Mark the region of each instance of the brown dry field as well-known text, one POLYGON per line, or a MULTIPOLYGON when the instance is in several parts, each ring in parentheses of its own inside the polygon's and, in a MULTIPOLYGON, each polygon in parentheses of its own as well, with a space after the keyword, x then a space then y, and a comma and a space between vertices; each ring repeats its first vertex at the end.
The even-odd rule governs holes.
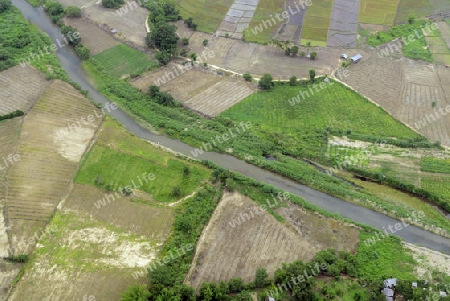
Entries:
POLYGON ((437 66, 428 63, 406 59, 397 60, 390 58, 380 58, 373 52, 366 60, 349 67, 349 76, 342 80, 347 84, 382 107, 394 117, 423 135, 432 142, 439 141, 444 145, 450 146, 450 115, 443 115, 439 113, 440 119, 435 117, 436 121, 429 122, 419 129, 414 125, 428 115, 436 115, 439 109, 450 105, 450 99, 444 91, 448 90, 447 86, 450 75, 450 70, 437 66))
MULTIPOLYGON (((316 51, 318 55, 316 60, 312 60, 305 58, 295 57, 286 57, 283 51, 269 45, 261 45, 253 43, 246 43, 240 40, 233 39, 222 37, 214 37, 210 34, 190 30, 180 21, 174 23, 178 28, 178 33, 181 37, 185 37, 189 38, 189 47, 191 51, 200 54, 205 50, 214 52, 214 58, 208 58, 207 63, 242 74, 249 73, 256 77, 261 77, 264 73, 269 73, 276 79, 289 79, 293 74, 299 78, 309 78, 309 69, 315 69, 317 74, 329 74, 340 65, 340 55, 344 52, 348 52, 349 56, 358 53, 364 54, 363 50, 352 50, 336 48, 325 48, 313 47, 310 51, 316 51), (208 39, 210 44, 206 47, 203 46, 203 39, 208 39)), ((299 52, 303 50, 301 46, 299 52)))
POLYGON ((18 65, 1 72, 0 73, 0 116, 17 110, 21 110, 27 112, 31 109, 40 96, 51 82, 45 79, 45 75, 28 64, 24 67, 18 65))
MULTIPOLYGON (((130 42, 135 45, 142 47, 146 45, 145 39, 147 34, 145 23, 149 14, 148 10, 140 6, 132 9, 121 16, 113 9, 107 9, 96 3, 83 9, 83 16, 92 20, 96 23, 102 25, 109 30, 115 29, 119 32, 114 35, 123 41, 130 42)), ((136 2, 132 0, 127 2, 136 2)))
POLYGON ((182 102, 185 106, 195 111, 208 116, 216 116, 253 93, 257 90, 256 84, 245 82, 241 77, 218 75, 214 69, 210 68, 206 68, 198 64, 186 72, 180 64, 173 62, 167 66, 160 68, 156 71, 147 73, 140 77, 130 81, 133 85, 143 91, 147 91, 149 86, 157 84, 159 79, 164 78, 166 83, 160 85, 161 90, 170 94, 177 100, 182 102))
POLYGON ((17 276, 19 272, 21 267, 23 264, 12 263, 4 261, 5 260, 0 260, 0 301, 6 301, 8 296, 8 293, 12 286, 12 283, 17 276))
POLYGON ((86 19, 76 18, 65 18, 64 23, 73 27, 77 28, 83 40, 84 45, 90 48, 91 56, 97 54, 105 50, 120 44, 120 42, 113 37, 105 30, 94 24, 90 20, 86 19))
POLYGON ((46 251, 38 252, 15 290, 11 300, 30 300, 81 300, 86 295, 95 297, 97 301, 119 300, 121 294, 131 285, 148 282, 145 274, 140 277, 134 278, 132 273, 142 271, 154 259, 159 248, 169 236, 174 217, 173 209, 169 207, 153 206, 132 202, 132 197, 121 197, 103 207, 96 209, 94 202, 104 197, 105 192, 93 186, 79 184, 75 184, 70 194, 61 205, 61 209, 48 227, 58 227, 54 235, 49 235, 39 242, 46 251), (80 256, 75 255, 80 248, 84 253, 80 256), (52 248, 55 244, 59 248, 52 248))
MULTIPOLYGON (((93 122, 85 125, 81 122, 81 126, 66 135, 60 135, 59 131, 66 128, 68 123, 72 123, 78 118, 86 118, 95 112, 100 113, 90 101, 69 84, 56 79, 46 90, 33 108, 26 117, 23 124, 17 153, 20 155, 20 161, 11 166, 8 176, 8 187, 6 195, 6 212, 11 230, 10 244, 15 248, 19 241, 32 237, 42 231, 61 199, 67 194, 70 183, 77 169, 82 156, 90 143, 102 119, 96 117, 93 122)), ((35 244, 27 244, 27 248, 17 248, 14 253, 27 253, 33 248, 35 244)))
POLYGON ((204 230, 197 245, 194 261, 186 278, 187 283, 197 289, 202 282, 210 282, 227 281, 234 277, 240 277, 246 282, 253 281, 256 269, 260 267, 265 267, 271 277, 276 269, 284 263, 289 263, 297 260, 310 261, 319 250, 333 247, 339 250, 356 251, 359 240, 359 230, 355 227, 347 226, 340 222, 305 211, 300 207, 292 205, 276 210, 286 219, 286 223, 280 223, 270 214, 265 212, 252 218, 233 228, 228 222, 239 217, 241 213, 250 215, 250 209, 258 205, 250 199, 238 193, 224 193, 222 198, 208 224, 204 230))

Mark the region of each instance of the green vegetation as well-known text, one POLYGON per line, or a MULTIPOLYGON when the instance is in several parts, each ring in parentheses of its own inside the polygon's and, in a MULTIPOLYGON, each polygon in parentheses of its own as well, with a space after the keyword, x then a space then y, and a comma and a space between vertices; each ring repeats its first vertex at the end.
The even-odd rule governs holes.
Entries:
POLYGON ((385 32, 378 32, 375 34, 368 37, 367 43, 373 47, 390 42, 396 38, 402 38, 403 47, 402 48, 404 56, 409 58, 431 62, 433 61, 430 51, 427 47, 427 42, 421 29, 428 25, 432 24, 424 20, 418 20, 410 24, 408 23, 394 26, 385 32), (410 36, 412 37, 410 41, 410 36))
POLYGON ((425 171, 437 173, 443 173, 450 174, 450 159, 443 159, 432 157, 423 157, 422 156, 420 165, 421 171, 425 171))
POLYGON ((2 115, 0 115, 0 121, 10 119, 21 116, 25 115, 24 114, 24 112, 19 110, 17 110, 13 112, 8 114, 2 115))
POLYGON ((80 17, 81 15, 81 8, 71 5, 69 5, 65 7, 64 11, 67 17, 80 17))
MULTIPOLYGON (((257 43, 266 44, 270 42, 282 23, 275 20, 275 25, 272 20, 272 16, 274 16, 278 13, 281 14, 283 10, 284 5, 284 1, 278 0, 260 0, 257 7, 253 17, 250 22, 249 27, 245 29, 244 35, 247 42, 253 42, 257 43), (263 21, 265 21, 267 25, 267 28, 263 26, 263 21), (260 30, 256 30, 257 27, 260 30)), ((226 11, 222 18, 223 19, 225 17, 226 11)))
POLYGON ((120 77, 124 75, 131 75, 140 74, 156 67, 155 62, 150 59, 147 55, 124 44, 120 44, 116 46, 105 50, 93 57, 93 61, 108 74, 115 77, 120 77))
POLYGON ((123 0, 102 0, 102 6, 106 8, 111 8, 116 9, 120 8, 121 5, 125 3, 125 1, 123 0))
POLYGON ((418 16, 419 17, 428 15, 433 13, 433 7, 429 0, 400 0, 398 6, 397 13, 395 19, 395 24, 405 23, 410 15, 418 16))
MULTIPOLYGON (((129 186, 132 189, 136 189, 150 193, 155 200, 162 202, 172 202, 177 200, 181 197, 186 196, 200 186, 201 182, 209 177, 209 171, 200 165, 177 159, 173 159, 171 155, 160 150, 155 149, 151 146, 136 142, 137 138, 128 138, 125 136, 116 136, 116 139, 122 139, 115 142, 120 145, 124 145, 126 140, 127 148, 121 147, 117 149, 110 148, 100 140, 86 156, 75 179, 76 183, 96 185, 103 188, 108 191, 118 191, 123 187, 129 186), (143 148, 137 153, 129 150, 137 149, 139 147, 143 148), (141 152, 150 153, 145 156, 140 155, 141 152), (143 176, 151 173, 155 176, 143 176), (185 169, 189 169, 187 175, 185 169), (161 158, 155 159, 158 155, 161 158), (143 179, 147 177, 147 181, 143 179)), ((114 130, 111 124, 110 129, 114 130)))
POLYGON ((10 6, 7 10, 0 14, 0 71, 5 70, 20 63, 24 65, 29 63, 46 74, 47 78, 58 78, 64 80, 68 80, 67 75, 61 66, 56 56, 52 53, 48 54, 44 52, 42 54, 38 53, 39 49, 44 49, 45 46, 49 46, 53 44, 52 40, 38 29, 35 25, 30 24, 21 14, 17 8, 10 6), (32 53, 36 54, 34 58, 29 57, 32 53))

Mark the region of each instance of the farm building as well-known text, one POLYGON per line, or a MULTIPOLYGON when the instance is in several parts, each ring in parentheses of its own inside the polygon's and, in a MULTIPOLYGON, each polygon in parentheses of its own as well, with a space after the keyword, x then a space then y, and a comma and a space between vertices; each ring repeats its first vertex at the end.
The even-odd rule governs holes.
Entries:
POLYGON ((359 62, 362 58, 362 55, 360 54, 358 54, 354 56, 352 58, 351 56, 351 60, 354 64, 355 63, 359 62))
POLYGON ((341 57, 342 58, 346 60, 348 59, 348 55, 346 54, 342 54, 341 57))

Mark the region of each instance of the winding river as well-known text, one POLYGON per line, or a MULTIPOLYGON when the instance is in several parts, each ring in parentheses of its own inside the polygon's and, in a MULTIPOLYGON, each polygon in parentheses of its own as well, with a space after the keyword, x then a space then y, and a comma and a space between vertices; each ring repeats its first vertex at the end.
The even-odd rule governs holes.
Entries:
MULTIPOLYGON (((400 221, 369 209, 350 203, 282 177, 229 155, 212 152, 205 152, 197 158, 209 160, 224 168, 231 170, 299 196, 311 203, 321 207, 328 211, 337 213, 352 220, 370 225, 381 230, 393 226, 400 221)), ((154 134, 141 127, 134 119, 119 109, 110 112, 111 116, 124 126, 128 131, 141 138, 154 142, 190 157, 194 148, 186 144, 168 137, 154 134)), ((56 54, 62 66, 73 81, 79 83, 83 90, 88 90, 90 97, 97 103, 105 104, 109 101, 89 84, 81 67, 81 62, 71 47, 66 46, 58 49, 56 54)), ((423 246, 443 253, 450 254, 450 239, 443 237, 410 225, 395 233, 406 242, 423 246)), ((34 8, 24 0, 12 0, 13 4, 20 10, 26 19, 40 27, 56 43, 56 39, 62 40, 60 29, 52 23, 42 7, 34 8)))

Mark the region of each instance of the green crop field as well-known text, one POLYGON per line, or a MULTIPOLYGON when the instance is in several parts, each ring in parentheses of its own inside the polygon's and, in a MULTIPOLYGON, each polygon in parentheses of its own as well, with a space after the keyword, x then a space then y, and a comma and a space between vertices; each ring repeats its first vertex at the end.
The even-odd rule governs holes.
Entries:
POLYGON ((421 160, 421 171, 425 171, 437 173, 445 173, 450 174, 450 159, 441 159, 433 157, 423 157, 421 160))
POLYGON ((438 195, 439 196, 443 197, 446 201, 450 203, 450 176, 447 176, 442 175, 438 176, 426 176, 421 179, 421 186, 425 189, 438 195))
POLYGON ((301 44, 305 44, 310 41, 314 45, 323 46, 323 42, 327 41, 333 2, 332 0, 318 0, 313 2, 313 4, 307 8, 303 22, 303 25, 301 39, 301 44))
POLYGON ((390 26, 393 25, 396 14, 397 6, 399 0, 361 0, 360 3, 358 22, 370 24, 377 24, 390 26))
POLYGON ((110 133, 118 130, 120 134, 107 135, 114 138, 116 145, 106 145, 102 143, 102 137, 100 138, 99 143, 94 146, 83 162, 80 170, 76 177, 75 182, 82 184, 88 184, 95 185, 99 175, 101 178, 101 183, 97 185, 107 189, 107 185, 114 191, 129 184, 134 188, 133 182, 138 187, 137 189, 148 193, 152 195, 154 199, 163 202, 171 202, 189 194, 202 184, 202 182, 209 177, 210 171, 204 167, 196 163, 192 163, 174 158, 172 155, 161 150, 156 149, 149 144, 141 140, 130 135, 120 135, 121 128, 117 126, 107 125, 106 133, 110 133), (145 182, 146 181, 138 180, 143 178, 144 173, 152 173, 155 175, 154 180, 145 182), (178 194, 173 194, 177 186, 179 190, 178 194), (143 153, 143 156, 133 150, 138 150, 143 153))
POLYGON ((271 16, 275 16, 276 13, 282 13, 284 5, 284 1, 280 0, 260 0, 254 15, 251 21, 249 26, 245 32, 245 41, 251 42, 262 43, 262 44, 270 42, 272 38, 277 31, 280 27, 282 23, 275 18, 275 24, 273 24, 271 16), (270 21, 273 26, 261 27, 263 21, 270 21), (262 32, 256 32, 256 34, 251 30, 259 26, 262 30, 262 32))
POLYGON ((210 33, 214 33, 218 27, 225 17, 229 9, 234 2, 233 0, 208 0, 204 1, 194 0, 176 0, 177 7, 180 11, 180 15, 184 18, 192 17, 194 21, 198 26, 198 30, 210 33))
POLYGON ((147 55, 124 44, 120 44, 109 49, 103 51, 92 58, 95 62, 109 74, 115 77, 120 77, 124 75, 130 75, 139 74, 159 65, 147 55))
POLYGON ((370 135, 379 137, 418 138, 417 134, 390 116, 380 108, 367 101, 361 96, 338 83, 331 81, 330 85, 319 91, 312 94, 309 89, 314 92, 313 86, 292 86, 275 87, 271 92, 259 92, 250 96, 220 115, 236 121, 251 121, 260 132, 267 133, 277 133, 277 135, 289 136, 300 143, 297 147, 301 147, 300 141, 308 142, 303 146, 307 147, 319 142, 316 137, 310 139, 317 131, 321 133, 324 129, 329 128, 336 130, 348 131, 352 134, 370 135), (299 96, 299 91, 309 93, 301 102, 292 106, 288 101, 295 96, 299 96))

